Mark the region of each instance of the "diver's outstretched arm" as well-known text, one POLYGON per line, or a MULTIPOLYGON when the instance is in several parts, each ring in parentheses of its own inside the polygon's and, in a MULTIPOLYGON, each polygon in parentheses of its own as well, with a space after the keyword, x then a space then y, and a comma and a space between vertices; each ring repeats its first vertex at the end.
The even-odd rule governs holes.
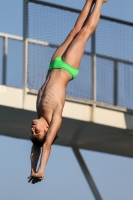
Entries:
POLYGON ((49 157, 51 150, 51 146, 56 136, 57 132, 60 127, 62 120, 60 116, 61 115, 56 115, 58 116, 53 116, 50 126, 50 127, 47 134, 45 143, 43 144, 41 157, 40 161, 40 165, 38 170, 32 177, 33 179, 37 178, 39 180, 43 180, 44 176, 44 171, 49 157))
POLYGON ((41 150, 40 147, 38 147, 33 144, 31 150, 30 158, 31 162, 31 172, 29 177, 27 178, 30 180, 32 176, 36 173, 37 164, 39 159, 41 150))

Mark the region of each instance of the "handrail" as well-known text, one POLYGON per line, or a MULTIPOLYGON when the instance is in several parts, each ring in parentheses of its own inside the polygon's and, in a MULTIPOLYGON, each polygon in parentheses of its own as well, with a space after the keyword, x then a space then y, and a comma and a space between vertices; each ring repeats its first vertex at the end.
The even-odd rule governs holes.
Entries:
POLYGON ((0 37, 6 37, 11 39, 18 40, 22 41, 23 39, 23 37, 18 36, 5 33, 0 32, 0 37))
MULTIPOLYGON (((29 38, 28 37, 28 42, 31 43, 39 45, 53 47, 53 48, 57 48, 59 46, 56 44, 49 43, 45 41, 37 40, 29 38)), ((121 62, 126 64, 133 65, 133 62, 127 60, 116 58, 111 57, 99 54, 96 54, 97 57, 103 58, 109 60, 115 61, 117 62, 121 62)), ((18 40, 22 41, 23 39, 23 37, 18 36, 4 33, 0 32, 0 37, 6 37, 10 39, 18 40)), ((85 51, 84 54, 89 55, 91 56, 92 54, 91 52, 85 51)))
MULTIPOLYGON (((71 11, 76 13, 80 13, 81 11, 81 10, 65 6, 63 6, 56 4, 51 3, 39 0, 30 0, 27 2, 30 2, 43 5, 48 6, 55 8, 58 8, 64 10, 71 11)), ((101 17, 99 18, 104 19, 110 21, 115 22, 126 25, 131 26, 133 26, 133 23, 131 22, 126 21, 124 20, 116 19, 114 18, 101 15, 101 17)))
MULTIPOLYGON (((18 40, 19 41, 23 41, 23 39, 22 37, 13 35, 0 32, 0 38, 1 36, 4 40, 3 57, 3 75, 2 84, 5 85, 6 85, 6 73, 7 69, 6 65, 7 61, 8 45, 8 39, 18 40)), ((110 109, 116 109, 123 111, 127 111, 127 109, 125 108, 119 107, 117 104, 117 98, 114 99, 114 104, 110 105, 107 105, 107 103, 101 103, 96 101, 95 103, 93 100, 82 100, 84 99, 76 100, 76 103, 77 102, 87 103, 96 104, 96 106, 104 106, 109 108, 110 109)), ((132 65, 133 68, 133 62, 132 62, 125 60, 117 58, 115 58, 103 55, 97 54, 95 54, 96 57, 98 57, 112 61, 117 64, 118 63, 122 63, 132 65)), ((38 45, 47 46, 57 48, 58 46, 59 45, 49 43, 45 41, 36 40, 34 39, 29 38, 27 39, 28 43, 30 43, 38 45)), ((115 96, 117 96, 117 84, 116 82, 114 90, 115 92, 115 96)), ((91 52, 85 51, 85 54, 91 56, 93 55, 91 52)), ((67 100, 74 101, 75 101, 72 97, 67 97, 67 100)), ((28 92, 32 93, 34 92, 32 92, 28 90, 28 92)), ((117 77, 117 71, 116 73, 116 79, 117 77)))
MULTIPOLYGON (((125 107, 121 107, 117 105, 115 105, 99 102, 95 102, 92 100, 91 100, 75 99, 75 98, 67 96, 66 97, 66 101, 76 103, 85 105, 89 105, 93 106, 95 105, 97 107, 101 108, 105 108, 109 110, 112 110, 126 113, 133 114, 133 110, 128 109, 125 107)), ((34 90, 30 89, 27 93, 27 94, 34 95, 36 96, 38 93, 38 91, 33 89, 34 90)))

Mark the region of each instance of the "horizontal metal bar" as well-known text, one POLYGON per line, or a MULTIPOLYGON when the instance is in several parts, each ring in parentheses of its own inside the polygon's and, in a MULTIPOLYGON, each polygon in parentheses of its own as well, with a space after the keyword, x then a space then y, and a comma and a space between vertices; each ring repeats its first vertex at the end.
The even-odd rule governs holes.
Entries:
POLYGON ((87 100, 79 99, 67 96, 66 97, 66 101, 77 103, 87 105, 93 105, 91 106, 95 105, 97 107, 106 108, 106 109, 118 111, 123 112, 129 113, 133 114, 133 110, 127 109, 128 108, 117 106, 119 105, 115 106, 113 105, 100 102, 95 102, 92 100, 87 100))
POLYGON ((36 40, 32 39, 28 39, 28 42, 31 43, 45 46, 49 46, 50 44, 48 42, 36 40))
POLYGON ((126 21, 114 18, 105 16, 100 15, 102 16, 99 18, 106 20, 114 22, 125 25, 132 26, 133 26, 133 23, 131 22, 126 21))
POLYGON ((23 37, 13 35, 0 32, 0 37, 5 37, 11 39, 18 40, 22 41, 23 39, 23 37))
POLYGON ((44 46, 49 46, 53 48, 58 48, 59 46, 55 44, 49 43, 45 41, 42 41, 31 39, 29 37, 28 42, 31 43, 44 46))
MULTIPOLYGON (((131 62, 129 61, 116 58, 106 56, 98 54, 96 54, 96 57, 102 58, 113 61, 114 63, 114 61, 117 62, 121 62, 126 64, 133 65, 133 62, 131 62)), ((59 46, 55 44, 49 43, 45 41, 41 41, 32 39, 28 39, 28 42, 40 45, 48 46, 51 47, 58 48, 59 46)), ((91 56, 94 55, 90 52, 85 51, 84 54, 87 55, 91 56)))
POLYGON ((133 114, 133 110, 128 109, 124 107, 115 106, 113 105, 100 102, 95 102, 91 100, 76 99, 75 99, 71 97, 68 97, 67 95, 66 100, 66 101, 75 102, 73 103, 78 103, 86 105, 95 105, 97 107, 106 108, 106 109, 118 111, 123 112, 129 113, 133 114))
MULTIPOLYGON (((127 61, 129 60, 124 60, 116 58, 106 56, 104 55, 96 54, 95 53, 96 57, 102 58, 113 61, 114 63, 114 61, 117 62, 121 62, 126 64, 133 65, 133 62, 127 61)), ((47 41, 43 41, 31 39, 29 37, 28 42, 36 44, 41 45, 52 47, 57 48, 60 46, 55 44, 54 44, 46 42, 47 41)), ((84 54, 87 55, 91 56, 94 55, 90 52, 85 51, 84 54)))
MULTIPOLYGON (((80 13, 81 11, 81 10, 68 7, 64 6, 63 6, 56 4, 51 3, 39 0, 29 0, 29 2, 30 2, 43 5, 52 7, 57 8, 64 10, 71 11, 76 13, 80 13)), ((99 18, 106 20, 119 23, 122 24, 128 25, 129 26, 133 26, 133 23, 126 21, 117 19, 110 17, 100 15, 102 16, 99 18)))
POLYGON ((68 7, 64 6, 63 6, 56 4, 51 3, 38 0, 29 0, 29 2, 30 2, 43 5, 46 6, 47 6, 60 9, 69 11, 77 13, 80 13, 81 11, 81 10, 68 7))
MULTIPOLYGON (((118 111, 128 113, 133 114, 133 110, 127 109, 124 107, 115 106, 113 105, 100 102, 95 102, 92 100, 87 100, 79 99, 68 96, 66 96, 66 101, 67 101, 80 104, 89 105, 93 106, 94 105, 97 107, 106 108, 106 109, 118 111)), ((28 91, 27 89, 27 94, 36 95, 38 94, 38 91, 33 89, 29 89, 28 91)))
POLYGON ((125 64, 133 65, 133 62, 130 61, 117 58, 115 58, 103 55, 97 54, 96 55, 97 57, 109 60, 117 62, 121 62, 125 64))
MULTIPOLYGON (((58 48, 59 45, 54 44, 46 42, 46 41, 37 40, 29 38, 28 37, 28 42, 35 44, 41 45, 48 46, 55 48, 58 48)), ((102 58, 109 60, 115 61, 117 62, 121 62, 126 64, 133 65, 133 62, 127 61, 129 60, 124 60, 116 58, 110 57, 104 55, 96 54, 97 57, 102 58)), ((23 37, 13 35, 0 32, 0 37, 8 37, 6 38, 22 41, 23 39, 23 37)), ((85 51, 84 54, 86 55, 90 55, 91 57, 92 53, 90 52, 85 51)))

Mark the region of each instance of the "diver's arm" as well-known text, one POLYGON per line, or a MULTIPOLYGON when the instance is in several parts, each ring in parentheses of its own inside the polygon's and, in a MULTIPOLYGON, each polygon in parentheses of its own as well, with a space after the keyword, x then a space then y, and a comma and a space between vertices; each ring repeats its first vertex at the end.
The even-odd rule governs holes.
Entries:
POLYGON ((44 176, 43 174, 44 174, 45 167, 49 157, 51 150, 51 146, 53 142, 56 137, 57 132, 60 127, 62 120, 62 118, 58 115, 59 116, 54 116, 52 119, 52 121, 50 125, 50 127, 47 134, 46 140, 42 148, 42 152, 40 164, 38 171, 36 174, 39 179, 40 176, 40 178, 44 176))
POLYGON ((33 144, 31 150, 30 158, 31 162, 31 174, 32 176, 35 172, 36 174, 36 169, 40 154, 41 148, 36 146, 33 144))

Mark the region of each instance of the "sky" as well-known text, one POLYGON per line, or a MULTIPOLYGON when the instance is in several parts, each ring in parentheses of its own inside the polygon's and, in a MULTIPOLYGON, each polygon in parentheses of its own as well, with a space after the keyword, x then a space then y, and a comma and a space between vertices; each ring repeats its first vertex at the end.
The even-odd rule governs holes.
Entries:
MULTIPOLYGON (((28 199, 36 200, 69 200, 94 200, 93 194, 88 186, 84 176, 71 149, 66 147, 57 146, 53 146, 50 158, 47 165, 45 173, 45 179, 41 182, 35 185, 33 185, 27 182, 27 177, 30 172, 30 162, 29 157, 31 145, 30 141, 23 140, 0 136, 0 200, 7 200, 11 199, 18 200, 30 200, 28 199)), ((96 152, 81 150, 80 151, 92 176, 103 199, 108 200, 133 200, 133 159, 96 152)), ((0 0, 0 32, 2 32, 22 36, 22 8, 23 4, 22 0, 0 0)), ((133 22, 133 0, 109 0, 109 2, 104 5, 102 11, 102 15, 108 16, 127 21, 133 22)), ((74 8, 81 9, 84 3, 84 0, 50 0, 49 2, 63 5, 74 8)))

